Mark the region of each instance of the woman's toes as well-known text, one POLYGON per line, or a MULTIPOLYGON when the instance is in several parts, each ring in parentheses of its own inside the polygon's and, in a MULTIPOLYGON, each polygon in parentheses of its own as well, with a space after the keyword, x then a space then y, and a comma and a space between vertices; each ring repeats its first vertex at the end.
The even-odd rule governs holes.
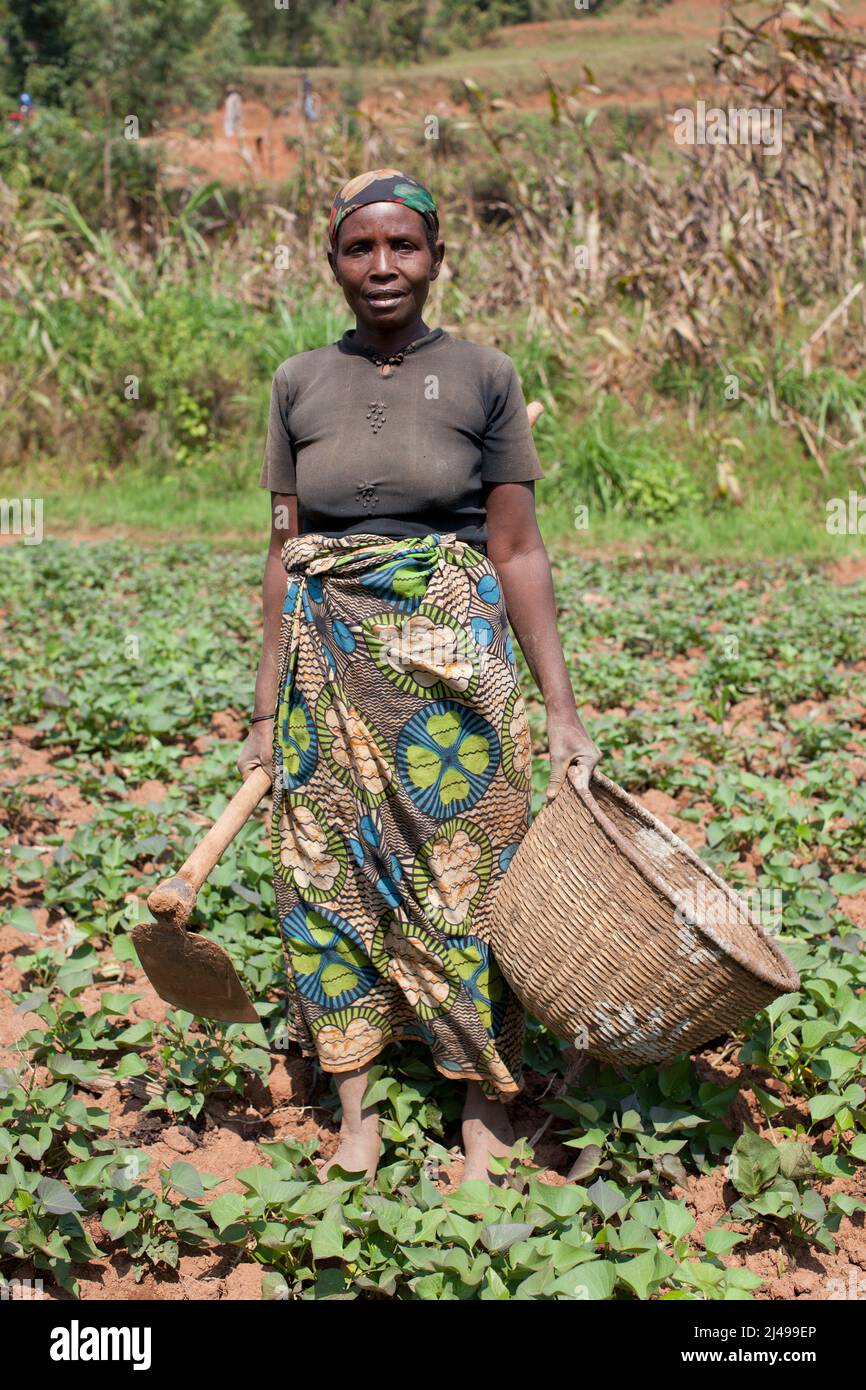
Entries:
POLYGON ((336 1152, 318 1171, 319 1181, 327 1181, 331 1170, 336 1164, 348 1172, 364 1172, 368 1180, 372 1180, 376 1172, 380 1155, 380 1142, 377 1134, 346 1137, 341 1141, 336 1152))

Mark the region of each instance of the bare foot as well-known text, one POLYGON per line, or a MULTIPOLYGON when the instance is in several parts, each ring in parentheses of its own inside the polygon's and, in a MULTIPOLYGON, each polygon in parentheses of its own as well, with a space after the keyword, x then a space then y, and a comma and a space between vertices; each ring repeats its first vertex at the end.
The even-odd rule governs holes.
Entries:
POLYGON ((333 1166, 338 1164, 348 1172, 365 1172, 368 1182, 375 1177, 380 1155, 380 1142, 378 1130, 379 1114, 376 1106, 363 1107, 363 1098, 368 1085, 370 1066, 369 1062, 359 1069, 336 1075, 335 1082, 342 1110, 339 1145, 335 1154, 319 1169, 318 1176, 321 1181, 326 1181, 333 1166))
POLYGON ((340 1143, 336 1152, 318 1171, 319 1181, 327 1181, 331 1168, 337 1163, 348 1172, 364 1171, 369 1182, 375 1177, 381 1150, 381 1145, 378 1130, 378 1111, 360 1121, 360 1126, 345 1127, 341 1125, 340 1143))
POLYGON ((466 1160, 462 1182, 478 1179, 501 1187, 505 1180, 505 1174, 492 1174, 488 1167, 489 1156, 506 1157, 511 1155, 515 1137, 510 1118, 504 1104, 485 1096, 476 1081, 467 1084, 467 1097, 463 1112, 462 1133, 466 1160))

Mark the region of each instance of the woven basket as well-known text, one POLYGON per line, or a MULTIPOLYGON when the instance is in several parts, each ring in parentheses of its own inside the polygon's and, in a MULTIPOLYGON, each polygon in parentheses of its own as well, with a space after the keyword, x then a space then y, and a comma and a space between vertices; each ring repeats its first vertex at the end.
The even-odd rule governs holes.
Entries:
POLYGON ((779 994, 799 990, 799 974, 746 905, 682 840, 609 779, 595 772, 591 791, 578 791, 567 775, 556 797, 540 810, 513 857, 493 904, 492 946, 506 978, 526 1008, 556 1035, 598 1059, 623 1068, 668 1063, 732 1029, 779 994))

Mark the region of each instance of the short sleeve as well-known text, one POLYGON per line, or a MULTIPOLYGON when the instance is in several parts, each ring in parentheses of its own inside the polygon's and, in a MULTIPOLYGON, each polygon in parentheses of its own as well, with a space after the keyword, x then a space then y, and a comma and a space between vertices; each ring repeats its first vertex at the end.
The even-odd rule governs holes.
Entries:
POLYGON ((291 495, 296 494, 296 467, 295 452, 290 430, 290 386, 282 364, 273 376, 267 435, 259 482, 259 487, 268 488, 271 492, 291 495))
POLYGON ((493 378, 488 399, 485 433, 482 445, 481 476, 484 482, 521 482, 544 477, 535 447, 526 411, 526 404, 518 375, 511 358, 505 357, 493 378))

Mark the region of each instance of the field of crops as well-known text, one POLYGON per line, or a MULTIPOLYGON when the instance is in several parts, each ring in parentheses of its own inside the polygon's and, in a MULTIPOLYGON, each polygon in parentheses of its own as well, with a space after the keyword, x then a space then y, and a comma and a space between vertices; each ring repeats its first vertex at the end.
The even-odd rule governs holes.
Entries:
MULTIPOLYGON (((262 1018, 255 1027, 210 1025, 162 1005, 138 968, 130 937, 149 887, 177 866, 238 784, 235 757, 254 682, 264 547, 136 546, 112 540, 0 548, 5 744, 2 754, 0 1100, 0 1275, 43 1279, 47 1297, 91 1299, 754 1300, 860 1298, 866 1274, 866 1042, 866 663, 863 646, 866 582, 859 567, 668 565, 632 557, 600 561, 553 547, 563 644, 585 720, 604 753, 603 771, 638 796, 727 878, 765 906, 767 923, 801 974, 803 988, 750 1019, 740 1032, 666 1068, 621 1075, 592 1063, 565 1089, 562 1044, 531 1022, 526 1092, 511 1107, 523 1154, 512 1185, 460 1184, 460 1091, 436 1073, 422 1045, 391 1046, 373 1070, 370 1096, 382 1110, 383 1159, 374 1187, 341 1178, 319 1183, 315 1164, 336 1149, 339 1114, 326 1077, 284 1043, 283 959, 275 919, 264 811, 244 829, 199 895, 198 918, 231 953, 262 1018)), ((537 810, 545 786, 544 710, 530 698, 537 810)))

